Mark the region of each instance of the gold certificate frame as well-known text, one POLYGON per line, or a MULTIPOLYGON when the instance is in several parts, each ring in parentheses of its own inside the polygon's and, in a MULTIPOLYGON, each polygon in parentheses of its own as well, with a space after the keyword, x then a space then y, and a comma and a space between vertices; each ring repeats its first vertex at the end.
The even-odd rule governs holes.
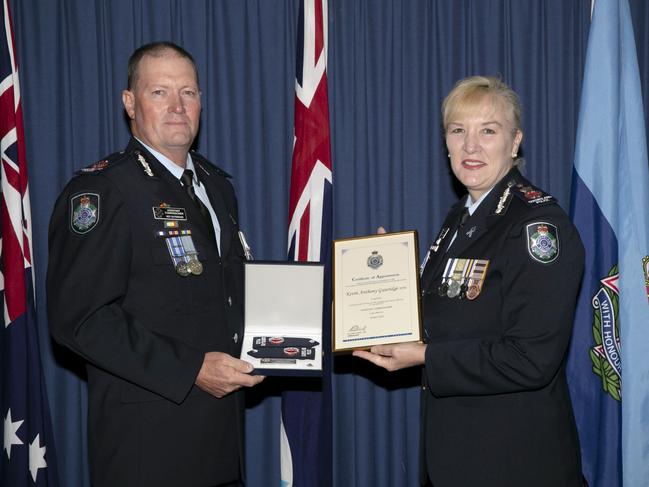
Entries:
POLYGON ((333 245, 333 297, 332 346, 333 352, 343 352, 368 348, 375 345, 420 341, 422 337, 422 325, 420 312, 417 231, 404 231, 334 240, 333 245))

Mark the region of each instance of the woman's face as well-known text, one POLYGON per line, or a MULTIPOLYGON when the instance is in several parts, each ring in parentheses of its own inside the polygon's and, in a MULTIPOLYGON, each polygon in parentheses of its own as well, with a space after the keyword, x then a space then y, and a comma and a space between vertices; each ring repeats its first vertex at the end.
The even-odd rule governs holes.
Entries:
POLYGON ((490 98, 486 97, 473 107, 463 110, 460 114, 452 115, 446 131, 446 143, 451 161, 451 167, 454 174, 467 189, 473 201, 477 200, 506 175, 513 166, 513 158, 522 139, 522 131, 514 129, 513 125, 501 103, 495 102, 490 98))

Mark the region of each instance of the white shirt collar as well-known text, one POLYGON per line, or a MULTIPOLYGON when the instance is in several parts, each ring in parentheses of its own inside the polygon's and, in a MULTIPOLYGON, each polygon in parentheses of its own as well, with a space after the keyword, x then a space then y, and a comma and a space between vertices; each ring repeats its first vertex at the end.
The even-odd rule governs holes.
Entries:
POLYGON ((472 215, 476 210, 482 202, 493 189, 496 186, 494 185, 480 197, 477 201, 473 202, 471 196, 467 194, 467 199, 465 205, 468 209, 470 215, 472 215))

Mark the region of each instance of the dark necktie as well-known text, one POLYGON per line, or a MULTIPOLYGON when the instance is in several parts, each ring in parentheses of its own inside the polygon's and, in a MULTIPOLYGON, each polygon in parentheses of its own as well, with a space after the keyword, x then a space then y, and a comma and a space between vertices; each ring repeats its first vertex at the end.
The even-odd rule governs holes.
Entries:
POLYGON ((193 183, 193 171, 186 169, 183 173, 180 179, 187 193, 194 203, 199 210, 210 231, 211 234, 214 235, 214 230, 212 222, 211 217, 207 208, 196 194, 193 183))
POLYGON ((458 228, 459 227, 461 229, 470 216, 469 210, 468 207, 464 207, 460 215, 458 228))
POLYGON ((455 230, 451 235, 456 235, 451 240, 446 248, 447 253, 459 235, 459 233, 462 228, 467 220, 469 219, 470 215, 468 207, 464 207, 460 213, 459 217, 456 221, 455 230))

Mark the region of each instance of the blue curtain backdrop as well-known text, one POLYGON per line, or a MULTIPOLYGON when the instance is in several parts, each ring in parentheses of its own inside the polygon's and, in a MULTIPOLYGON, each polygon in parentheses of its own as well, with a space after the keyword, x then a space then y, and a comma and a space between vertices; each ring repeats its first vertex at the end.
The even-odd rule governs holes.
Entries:
MULTIPOLYGON (((297 0, 12 0, 12 6, 19 59, 31 188, 38 312, 43 358, 56 437, 62 486, 88 486, 85 429, 86 400, 83 365, 68 352, 52 345, 47 332, 44 283, 47 258, 47 227, 54 199, 75 170, 125 146, 128 134, 119 96, 126 83, 126 61, 134 48, 151 40, 168 39, 185 46, 197 59, 203 94, 203 116, 197 149, 233 175, 240 203, 240 220, 259 259, 285 259, 288 194, 292 145, 293 89, 297 0)), ((441 134, 439 104, 456 79, 473 73, 500 74, 522 96, 526 136, 522 144, 529 177, 568 205, 580 89, 589 20, 590 0, 329 0, 329 79, 335 188, 334 217, 335 237, 366 234, 381 224, 392 230, 418 229, 422 250, 430 244, 458 190, 451 178, 441 134)), ((335 361, 334 392, 334 484, 339 487, 356 486, 418 486, 419 396, 417 370, 388 374, 346 357, 335 361)), ((269 380, 247 397, 247 459, 248 487, 279 486, 278 424, 280 380, 269 380)), ((649 74, 649 7, 644 0, 631 0, 645 98, 649 74)), ((77 300, 93 290, 91 283, 78 291, 77 300)))

